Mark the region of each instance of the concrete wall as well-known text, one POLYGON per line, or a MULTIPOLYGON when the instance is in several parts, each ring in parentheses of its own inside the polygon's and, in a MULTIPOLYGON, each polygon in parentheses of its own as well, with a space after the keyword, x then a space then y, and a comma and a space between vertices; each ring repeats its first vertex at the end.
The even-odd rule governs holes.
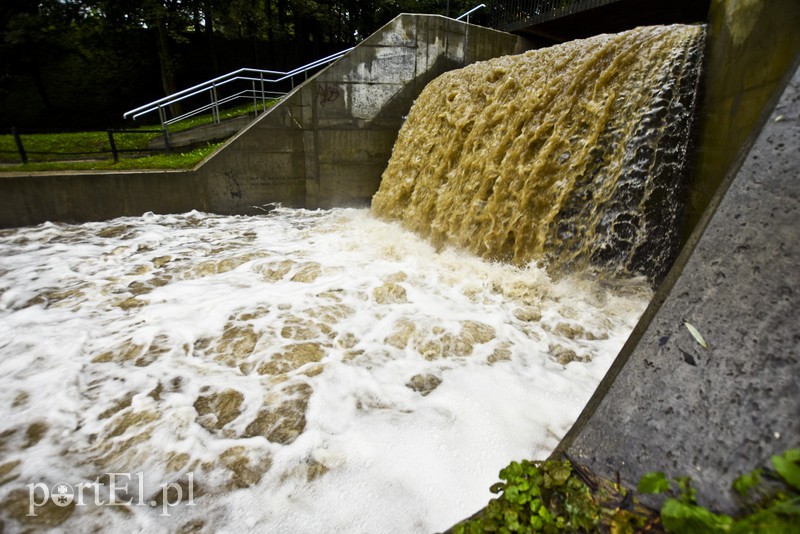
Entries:
MULTIPOLYGON (((671 289, 659 293, 577 422, 559 446, 556 455, 565 452, 600 475, 634 489, 640 477, 648 471, 662 471, 672 476, 691 476, 700 504, 728 513, 735 511, 738 502, 730 486, 737 476, 769 464, 770 456, 800 445, 800 277, 800 61, 793 79, 702 235, 690 244, 694 249, 679 259, 671 289), (710 346, 705 350, 692 336, 683 321, 693 324, 710 346)), ((652 498, 650 504, 657 505, 663 498, 652 498)))
MULTIPOLYGON (((707 196, 698 206, 707 206, 684 250, 594 396, 554 454, 566 453, 607 479, 619 479, 627 488, 635 488, 642 473, 661 470, 672 476, 691 476, 700 503, 717 511, 733 512, 738 504, 730 485, 737 476, 769 462, 769 457, 800 444, 800 270, 800 50, 798 36, 800 5, 794 1, 715 0, 710 15, 707 115, 701 140, 697 184, 705 184, 708 190, 694 189, 694 194, 707 196), (702 349, 683 322, 694 324, 711 346, 702 349)), ((649 503, 657 506, 662 498, 652 498, 649 503)))
POLYGON ((800 51, 800 3, 796 0, 712 0, 708 20, 708 44, 705 55, 706 71, 695 175, 696 179, 691 187, 686 236, 699 220, 713 195, 728 173, 737 168, 758 134, 766 114, 771 110, 797 55, 800 51))
POLYGON ((0 173, 0 228, 32 225, 47 221, 78 222, 109 219, 120 216, 141 214, 150 211, 158 213, 178 213, 195 209, 205 211, 209 209, 206 191, 206 184, 199 174, 188 171, 88 172, 81 173, 59 172, 42 173, 38 175, 23 173, 0 173))
POLYGON ((425 84, 443 72, 477 61, 522 51, 521 40, 515 36, 433 15, 400 15, 348 54, 294 90, 283 102, 264 113, 193 171, 101 172, 18 174, 0 174, 0 227, 30 225, 48 220, 77 222, 150 212, 182 212, 194 209, 225 214, 263 213, 263 206, 274 203, 295 207, 322 207, 366 205, 377 190, 402 121, 425 84))
POLYGON ((339 206, 367 205, 378 187, 400 127, 414 100, 428 82, 443 72, 474 62, 521 51, 518 37, 512 35, 455 21, 446 17, 423 15, 401 15, 372 35, 344 58, 318 74, 288 96, 282 104, 269 111, 234 139, 199 170, 208 182, 211 210, 220 213, 250 213, 253 206, 268 202, 280 202, 285 205, 324 208, 339 206))

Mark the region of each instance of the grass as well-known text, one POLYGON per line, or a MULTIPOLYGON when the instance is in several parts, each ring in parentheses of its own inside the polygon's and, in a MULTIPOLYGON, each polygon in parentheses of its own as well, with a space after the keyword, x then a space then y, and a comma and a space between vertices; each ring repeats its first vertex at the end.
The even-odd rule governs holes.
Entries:
POLYGON ((183 153, 163 154, 134 158, 121 158, 117 164, 111 159, 84 161, 66 161, 32 162, 27 164, 7 165, 0 167, 0 172, 29 172, 52 171, 87 170, 131 170, 154 169, 181 169, 192 168, 219 147, 223 143, 215 143, 183 153))
MULTIPOLYGON (((29 161, 55 161, 61 159, 74 159, 99 156, 111 158, 111 151, 107 132, 78 132, 70 133, 20 134, 29 161)), ((115 134, 114 138, 119 150, 145 150, 153 134, 115 134)), ((0 163, 19 162, 20 158, 13 135, 1 135, 0 140, 0 163)))
MULTIPOLYGON (((120 152, 120 162, 114 164, 107 131, 65 133, 21 134, 21 138, 30 163, 22 164, 13 135, 0 135, 0 168, 0 172, 30 172, 60 170, 87 170, 172 169, 192 167, 213 151, 220 144, 211 145, 184 153, 149 155, 148 145, 151 140, 162 135, 151 131, 160 129, 159 125, 144 125, 123 133, 114 133, 115 144, 120 152)), ((213 122, 212 114, 204 114, 184 120, 169 126, 169 131, 173 133, 213 122)), ((221 120, 254 113, 255 107, 252 103, 219 112, 221 120)), ((267 101, 267 107, 274 105, 278 100, 267 101)))

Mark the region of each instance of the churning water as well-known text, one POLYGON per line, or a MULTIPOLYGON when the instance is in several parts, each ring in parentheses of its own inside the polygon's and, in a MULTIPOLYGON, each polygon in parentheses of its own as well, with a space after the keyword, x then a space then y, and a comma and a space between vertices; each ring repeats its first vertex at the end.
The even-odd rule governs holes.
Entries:
POLYGON ((660 259, 662 226, 651 226, 653 207, 673 197, 664 184, 680 175, 678 135, 689 119, 682 79, 692 80, 685 65, 703 30, 672 27, 637 31, 624 38, 601 37, 532 54, 480 64, 440 78, 420 98, 404 127, 372 210, 313 211, 278 209, 262 216, 237 217, 203 214, 153 215, 77 225, 51 224, 0 232, 0 510, 8 528, 57 524, 64 531, 126 530, 227 532, 430 532, 446 528, 485 505, 500 468, 515 458, 545 458, 572 424, 614 358, 651 296, 647 279, 631 272, 662 263, 631 260, 649 249, 660 259), (566 274, 566 268, 609 267, 601 274, 566 274), (525 90, 537 104, 529 110, 510 93, 525 90), (578 63, 583 82, 564 74, 578 63), (488 111, 475 115, 447 107, 451 105, 488 111))
POLYGON ((95 488, 85 488, 84 506, 73 506, 64 530, 89 530, 114 524, 126 529, 176 529, 188 524, 214 531, 257 527, 266 532, 430 532, 443 529, 481 507, 500 468, 513 458, 546 456, 573 422, 625 339, 650 296, 643 280, 608 287, 567 279, 554 284, 541 269, 490 263, 450 249, 437 253, 429 244, 395 224, 378 221, 362 210, 305 211, 279 210, 262 217, 224 217, 195 213, 171 216, 148 215, 72 226, 51 224, 0 233, 0 392, 5 514, 27 521, 29 483, 88 483, 108 473, 143 473, 118 494, 118 501, 157 501, 157 506, 95 506, 95 488), (194 506, 175 506, 162 516, 160 485, 187 480, 192 472, 194 506))

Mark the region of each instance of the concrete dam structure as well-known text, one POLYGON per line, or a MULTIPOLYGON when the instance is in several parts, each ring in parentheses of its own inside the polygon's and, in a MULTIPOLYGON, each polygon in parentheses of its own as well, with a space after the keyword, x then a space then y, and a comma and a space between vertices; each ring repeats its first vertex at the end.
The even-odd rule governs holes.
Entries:
POLYGON ((337 206, 367 205, 378 186, 399 129, 415 98, 426 84, 441 73, 477 61, 523 51, 523 40, 516 36, 438 16, 402 14, 361 43, 347 55, 305 82, 192 171, 163 171, 6 174, 0 180, 0 227, 14 227, 50 221, 82 222, 150 212, 177 213, 194 209, 223 214, 262 214, 269 205, 280 204, 288 207, 327 208, 337 206))
POLYGON ((641 29, 515 56, 526 49, 522 38, 433 16, 402 15, 296 90, 193 171, 7 175, 0 182, 0 368, 3 407, 0 511, 5 527, 182 529, 302 531, 440 531, 480 508, 499 467, 514 458, 569 455, 596 473, 632 489, 647 470, 692 476, 700 503, 724 512, 736 509, 730 481, 800 442, 798 248, 800 121, 800 6, 795 1, 713 1, 705 25, 641 29), (44 494, 63 482, 108 500, 103 473, 131 473, 144 472, 140 487, 118 496, 134 503, 124 515, 103 506, 58 505, 44 494), (55 411, 44 392, 57 390, 65 400, 55 411), (373 197, 373 218, 363 210, 313 209, 368 205, 373 197), (709 347, 700 346, 686 323, 701 332, 709 347), (173 507, 165 488, 182 489, 173 507), (705 40, 703 69, 694 68, 705 40))

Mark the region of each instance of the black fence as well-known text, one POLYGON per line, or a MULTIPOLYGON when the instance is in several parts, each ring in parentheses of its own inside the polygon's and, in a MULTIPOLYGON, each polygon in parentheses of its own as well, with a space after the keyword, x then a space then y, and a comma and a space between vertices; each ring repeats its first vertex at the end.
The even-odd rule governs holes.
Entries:
MULTIPOLYGON (((26 148, 24 137, 39 134, 69 134, 69 132, 60 132, 37 130, 20 130, 15 127, 9 132, 13 138, 16 150, 7 150, 0 146, 0 155, 11 154, 16 154, 20 163, 25 164, 35 161, 44 162, 73 161, 77 159, 112 159, 116 164, 122 154, 148 155, 152 153, 172 153, 167 130, 141 130, 109 129, 105 131, 107 138, 107 144, 94 149, 90 149, 75 151, 51 150, 43 150, 35 148, 41 143, 32 142, 33 150, 26 148), (150 148, 146 146, 138 146, 134 148, 120 148, 117 135, 147 135, 149 140, 155 134, 162 136, 164 141, 164 146, 159 148, 150 148)), ((7 163, 15 163, 4 157, 0 157, 0 161, 7 163)), ((96 134, 101 134, 104 132, 92 132, 96 134)), ((85 134, 88 132, 79 132, 85 134)))
POLYGON ((590 9, 619 1, 620 0, 492 0, 488 3, 489 11, 490 26, 505 31, 511 31, 573 14, 590 9))

